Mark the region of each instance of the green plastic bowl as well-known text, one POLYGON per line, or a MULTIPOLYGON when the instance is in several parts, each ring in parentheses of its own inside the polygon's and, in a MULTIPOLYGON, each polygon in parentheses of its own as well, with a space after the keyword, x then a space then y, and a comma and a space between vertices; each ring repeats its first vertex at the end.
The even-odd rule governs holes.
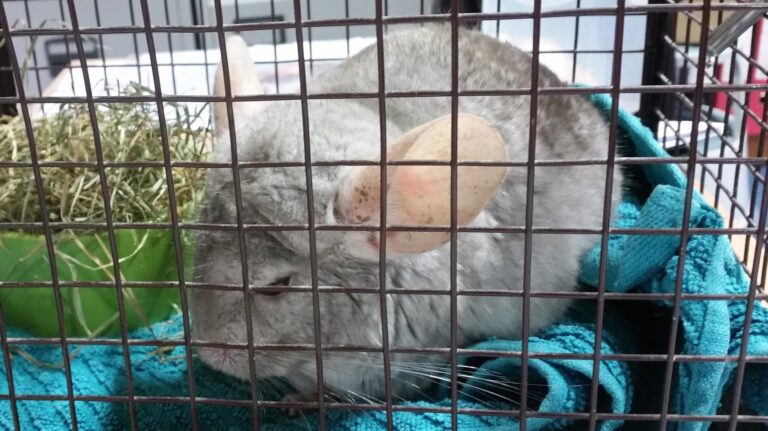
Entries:
MULTIPOLYGON (((54 234, 55 259, 58 279, 66 285, 60 288, 65 328, 68 336, 99 336, 120 334, 119 310, 108 238, 106 233, 74 233, 67 231, 54 234), (111 282, 109 287, 77 287, 77 282, 111 282)), ((0 302, 6 326, 23 329, 39 336, 54 337, 59 336, 59 322, 47 247, 44 235, 7 232, 0 235, 0 302), (9 286, 7 282, 24 283, 9 286)), ((121 279, 125 282, 173 282, 179 279, 172 231, 154 230, 115 230, 120 265, 121 279)), ((151 286, 123 288, 127 328, 131 330, 169 318, 179 302, 179 288, 151 286)), ((182 249, 186 277, 191 269, 191 242, 188 235, 182 235, 182 249)))

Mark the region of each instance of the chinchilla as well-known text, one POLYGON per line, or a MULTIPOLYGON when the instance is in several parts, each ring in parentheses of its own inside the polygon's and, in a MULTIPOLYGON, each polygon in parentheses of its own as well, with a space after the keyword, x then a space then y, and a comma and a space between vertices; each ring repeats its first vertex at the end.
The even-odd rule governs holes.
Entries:
MULTIPOLYGON (((299 396, 317 397, 315 342, 355 350, 343 353, 329 349, 322 354, 324 395, 347 399, 382 399, 385 395, 380 286, 387 289, 385 305, 389 348, 402 351, 390 354, 392 399, 418 399, 430 385, 446 385, 447 377, 434 374, 448 359, 445 348, 451 346, 451 246, 449 241, 451 168, 445 165, 409 166, 406 160, 451 160, 451 128, 455 125, 457 158, 468 163, 457 167, 457 232, 455 268, 457 296, 456 342, 460 348, 494 337, 516 339, 522 334, 527 204, 533 205, 530 251, 530 291, 535 292, 575 291, 581 258, 600 236, 583 231, 602 228, 607 170, 606 164, 584 163, 569 165, 560 161, 607 159, 610 131, 597 109, 582 95, 538 94, 532 123, 532 57, 514 47, 466 28, 458 34, 458 114, 454 124, 451 120, 452 34, 449 25, 428 25, 389 33, 383 40, 384 112, 380 112, 378 47, 374 44, 307 83, 309 100, 238 101, 231 104, 238 163, 252 163, 239 168, 241 220, 246 227, 242 254, 232 168, 210 168, 199 222, 228 225, 227 229, 198 231, 194 281, 206 285, 189 288, 193 340, 202 343, 231 343, 233 348, 197 347, 199 358, 213 368, 246 380, 251 378, 247 340, 244 270, 246 274, 254 345, 291 344, 292 350, 255 349, 254 368, 257 379, 277 377, 288 381, 299 396), (389 159, 402 162, 388 167, 385 187, 387 226, 432 225, 433 232, 389 231, 383 241, 378 232, 382 203, 379 165, 348 161, 380 161, 383 130, 389 159), (529 129, 535 124, 535 161, 532 193, 528 202, 529 129), (312 268, 319 288, 319 341, 315 337, 312 268), (314 254, 308 229, 289 228, 310 226, 307 193, 311 193, 316 229, 314 254), (310 143, 311 191, 304 166, 306 138, 310 143), (518 296, 472 295, 472 291, 516 291, 518 296), (369 226, 352 231, 333 230, 328 226, 341 224, 369 226), (380 273, 380 249, 386 251, 386 269, 380 273), (348 97, 321 98, 321 94, 348 93, 348 97), (570 229, 570 233, 553 233, 541 228, 570 229), (415 348, 433 348, 432 353, 408 352, 415 348), (354 293, 339 291, 338 287, 357 289, 354 293), (284 293, 275 293, 279 286, 289 286, 284 293), (284 226, 266 230, 263 225, 284 226)), ((246 45, 239 36, 230 36, 226 45, 232 96, 263 94, 246 45)), ((567 299, 532 297, 529 318, 531 335, 557 321, 571 303, 567 299)), ((214 104, 215 134, 213 156, 216 162, 233 162, 227 104, 214 104)), ((538 88, 566 86, 543 65, 538 72, 538 88)), ((615 209, 621 194, 623 176, 618 168, 614 171, 611 199, 615 209)), ((221 65, 214 82, 214 95, 226 95, 221 65)))

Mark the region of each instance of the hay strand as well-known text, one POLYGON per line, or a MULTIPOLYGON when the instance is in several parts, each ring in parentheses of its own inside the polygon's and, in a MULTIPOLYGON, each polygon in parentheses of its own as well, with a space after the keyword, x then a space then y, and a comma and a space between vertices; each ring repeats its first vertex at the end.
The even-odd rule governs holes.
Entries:
MULTIPOLYGON (((105 103, 97 105, 96 114, 104 162, 155 162, 163 160, 162 138, 155 103, 105 103)), ((168 222, 170 211, 165 171, 163 167, 106 167, 105 171, 107 175, 112 213, 114 222, 168 222)), ((104 207, 97 169, 88 167, 41 167, 50 221, 60 222, 105 222, 104 207)), ((36 120, 33 126, 39 161, 44 162, 96 162, 93 132, 86 104, 64 104, 55 114, 36 120)), ((27 167, 0 168, 0 222, 23 223, 42 221, 31 168, 27 167)), ((176 113, 174 120, 166 125, 171 159, 175 161, 198 162, 207 160, 210 135, 208 129, 191 127, 200 112, 192 113, 184 106, 167 104, 176 113)), ((196 207, 202 197, 205 170, 197 168, 173 168, 173 179, 180 219, 187 221, 194 219, 196 207)), ((29 162, 30 156, 23 119, 19 117, 0 117, 0 161, 29 162)), ((151 94, 147 89, 134 84, 121 93, 131 96, 151 94)))

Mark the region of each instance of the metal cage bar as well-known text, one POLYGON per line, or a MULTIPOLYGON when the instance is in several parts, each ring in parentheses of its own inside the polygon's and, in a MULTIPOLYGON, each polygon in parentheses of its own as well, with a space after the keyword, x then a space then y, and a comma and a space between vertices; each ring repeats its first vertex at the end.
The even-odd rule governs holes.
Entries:
MULTIPOLYGON (((703 6, 696 4, 648 4, 650 5, 627 6, 625 10, 627 15, 671 14, 686 11, 694 12, 703 10, 703 6)), ((228 32, 291 29, 297 25, 296 21, 275 21, 267 22, 228 24, 223 25, 223 31, 228 32)), ((579 9, 561 9, 541 12, 541 18, 588 16, 608 16, 615 15, 615 8, 583 8, 579 9)), ((300 27, 337 27, 347 25, 375 25, 375 18, 336 18, 332 19, 299 20, 300 27)), ((469 21, 533 19, 533 13, 460 13, 457 18, 460 22, 469 21)), ((427 15, 389 16, 381 18, 384 25, 394 24, 422 23, 431 22, 444 22, 450 18, 450 14, 427 15)), ((201 24, 197 25, 157 25, 152 28, 153 32, 164 33, 214 33, 218 31, 216 25, 201 24)), ((143 26, 131 25, 102 27, 80 27, 80 34, 130 34, 143 32, 143 26)), ((35 29, 19 28, 10 30, 10 35, 64 35, 71 34, 71 29, 63 28, 41 28, 35 29)), ((711 11, 735 11, 763 9, 764 5, 751 3, 725 3, 711 5, 711 11)))
POLYGON ((608 158, 606 168, 606 177, 601 238, 600 271, 598 283, 596 320, 597 324, 595 335, 593 370, 590 392, 590 410, 589 427, 590 431, 594 431, 597 426, 596 418, 598 399, 601 356, 601 349, 603 333, 606 280, 608 251, 608 231, 610 226, 612 208, 611 201, 613 186, 613 175, 617 150, 619 99, 620 95, 618 91, 621 79, 622 51, 624 32, 624 9, 626 5, 624 0, 618 0, 617 4, 616 23, 614 41, 614 54, 612 60, 612 73, 611 84, 613 88, 611 93, 612 101, 609 124, 608 158))
MULTIPOLYGON (((691 150, 687 166, 687 179, 685 203, 682 222, 681 243, 678 254, 677 276, 675 284, 675 295, 667 349, 668 359, 665 369, 659 430, 663 430, 667 427, 672 385, 673 369, 673 357, 675 353, 678 330, 678 321, 680 316, 683 273, 689 237, 689 230, 697 155, 698 134, 692 132, 690 144, 691 150)), ((694 101, 694 109, 692 131, 698 130, 698 125, 702 102, 704 75, 705 69, 700 67, 697 71, 694 101)), ((701 44, 705 48, 707 43, 709 17, 711 12, 711 0, 704 0, 703 20, 703 27, 701 33, 701 44)), ((703 64, 706 60, 706 52, 703 48, 699 54, 699 64, 703 64)))
MULTIPOLYGON (((109 244, 109 249, 114 277, 120 325, 120 335, 123 342, 128 340, 126 318, 120 261, 116 243, 115 232, 113 224, 108 181, 103 163, 104 159, 102 149, 100 131, 96 114, 96 108, 92 101, 92 93, 88 68, 83 66, 82 71, 88 106, 88 114, 93 136, 101 195, 103 201, 106 227, 109 244)), ((123 347, 123 356, 127 384, 128 410, 130 423, 132 429, 136 427, 136 414, 133 399, 133 381, 129 348, 123 347)), ((67 0, 69 14, 73 29, 76 51, 81 65, 87 64, 81 37, 78 32, 78 14, 73 0, 67 0)))
MULTIPOLYGON (((379 97, 378 98, 380 144, 380 193, 379 197, 381 205, 379 213, 380 220, 379 239, 379 292, 383 370, 385 388, 386 426, 389 431, 393 430, 393 404, 390 343, 387 292, 387 207, 388 175, 387 128, 386 117, 387 113, 385 93, 386 89, 384 42, 384 28, 382 19, 385 14, 380 0, 375 2, 375 16, 377 21, 375 29, 376 33, 377 71, 379 97)), ((349 56, 349 27, 345 27, 347 36, 347 53, 349 56)), ((348 0, 345 0, 345 15, 349 17, 349 7, 348 0)))
MULTIPOLYGON (((179 220, 172 168, 169 166, 171 157, 165 118, 162 102, 162 90, 156 65, 157 61, 154 40, 151 28, 151 20, 147 0, 140 0, 146 40, 151 62, 155 64, 153 68, 153 80, 155 88, 155 101, 158 111, 165 178, 170 206, 170 215, 175 257, 179 282, 180 305, 182 312, 182 321, 185 350, 185 357, 187 364, 187 379, 189 386, 189 394, 188 401, 190 406, 193 430, 199 429, 199 423, 196 398, 196 387, 190 342, 191 332, 189 320, 189 308, 185 284, 186 280, 181 246, 182 242, 179 226, 179 220)), ((133 11, 130 17, 133 21, 133 11)))
POLYGON ((25 99, 25 91, 20 71, 20 67, 13 48, 13 39, 10 32, 10 28, 4 4, 0 2, 0 24, 5 42, 8 47, 9 55, 16 86, 16 92, 19 96, 21 112, 24 120, 36 190, 38 194, 38 203, 41 209, 47 253, 51 270, 52 284, 56 306, 57 321, 59 328, 59 343, 62 354, 66 383, 68 408, 73 430, 78 429, 68 344, 64 319, 64 309, 56 264, 55 248, 50 228, 48 215, 46 209, 45 193, 38 158, 34 133, 28 106, 25 99))
POLYGON ((308 227, 310 259, 310 272, 312 288, 313 319, 315 350, 317 401, 319 425, 320 431, 325 429, 324 375, 321 336, 321 315, 318 283, 317 256, 314 197, 313 193, 312 160, 309 130, 310 126, 309 119, 307 95, 308 91, 305 64, 302 23, 301 22, 301 0, 294 0, 295 28, 296 42, 298 53, 298 61, 300 85, 304 160, 306 182, 308 227))
MULTIPOLYGON (((243 204, 240 174, 240 170, 238 165, 239 155, 237 149, 237 141, 235 131, 234 107, 231 99, 232 95, 232 85, 229 67, 229 60, 224 32, 221 29, 218 33, 218 40, 221 53, 221 68, 226 100, 227 127, 229 132, 231 165, 236 211, 236 216, 242 283, 241 287, 243 295, 246 332, 246 337, 249 367, 249 375, 256 376, 256 366, 253 331, 252 312, 250 293, 247 287, 250 282, 248 263, 248 253, 246 243, 246 233, 243 226, 243 204)), ((260 417, 257 398, 258 390, 256 378, 251 378, 251 389, 253 424, 253 429, 257 431, 260 427, 260 417)), ((223 27, 224 22, 221 4, 218 0, 215 4, 216 21, 219 28, 223 27)))

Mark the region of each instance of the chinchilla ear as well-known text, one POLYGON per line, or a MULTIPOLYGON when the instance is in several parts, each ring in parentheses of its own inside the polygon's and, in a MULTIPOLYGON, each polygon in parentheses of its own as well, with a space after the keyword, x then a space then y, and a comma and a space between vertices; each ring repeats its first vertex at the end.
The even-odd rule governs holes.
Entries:
MULTIPOLYGON (((407 165, 388 166, 387 177, 387 225, 450 226, 451 193, 451 166, 407 165)), ((353 167, 339 186, 335 207, 340 222, 347 224, 378 224, 381 210, 380 191, 380 168, 376 166, 353 167)), ((439 161, 449 162, 451 158, 451 116, 445 116, 410 130, 388 147, 388 160, 439 161)), ((469 225, 499 190, 506 176, 507 167, 491 166, 458 166, 457 211, 458 225, 469 225)), ((475 115, 458 114, 458 161, 503 162, 507 160, 506 147, 501 135, 489 122, 475 115)), ((450 240, 449 232, 418 232, 392 231, 387 233, 387 255, 421 253, 436 249, 450 240)), ((377 258, 379 249, 379 232, 349 232, 346 245, 364 258, 377 258)))
MULTIPOLYGON (((230 87, 232 96, 249 96, 265 94, 259 82, 257 73, 244 40, 238 35, 230 35, 226 41, 226 49, 230 87)), ((226 102, 215 102, 213 109, 215 130, 218 135, 228 131, 228 121, 226 102)), ((233 104, 233 113, 239 118, 257 114, 265 108, 266 102, 238 102, 233 104)), ((219 97, 225 97, 225 89, 223 65, 219 64, 215 77, 213 89, 213 95, 219 97)))

